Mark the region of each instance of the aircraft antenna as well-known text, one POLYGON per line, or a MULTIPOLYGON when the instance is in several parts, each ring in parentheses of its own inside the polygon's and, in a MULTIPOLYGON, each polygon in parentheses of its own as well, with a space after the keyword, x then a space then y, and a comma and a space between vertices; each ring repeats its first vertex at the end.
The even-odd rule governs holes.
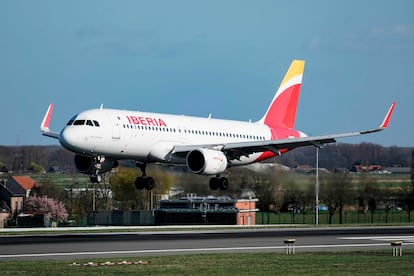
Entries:
POLYGON ((100 110, 104 109, 103 108, 103 104, 100 105, 100 110))

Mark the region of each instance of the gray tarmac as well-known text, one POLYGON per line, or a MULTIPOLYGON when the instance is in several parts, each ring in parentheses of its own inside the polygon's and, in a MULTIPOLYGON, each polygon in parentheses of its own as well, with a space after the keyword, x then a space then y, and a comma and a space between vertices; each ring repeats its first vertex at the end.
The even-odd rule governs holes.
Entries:
POLYGON ((52 229, 45 234, 30 234, 37 229, 18 229, 13 231, 23 231, 24 235, 6 235, 0 231, 0 261, 21 260, 46 260, 59 259, 72 260, 98 258, 137 257, 187 254, 193 254, 237 252, 285 252, 284 240, 295 239, 295 252, 323 251, 334 252, 351 250, 356 251, 387 249, 391 250, 390 243, 394 241, 403 241, 403 248, 414 248, 414 226, 366 227, 327 227, 305 228, 249 228, 231 227, 217 230, 213 227, 204 227, 192 226, 187 227, 133 228, 127 227, 133 232, 120 232, 126 227, 112 227, 92 228, 103 232, 88 232, 91 228, 86 228, 79 233, 66 233, 64 228, 52 229))

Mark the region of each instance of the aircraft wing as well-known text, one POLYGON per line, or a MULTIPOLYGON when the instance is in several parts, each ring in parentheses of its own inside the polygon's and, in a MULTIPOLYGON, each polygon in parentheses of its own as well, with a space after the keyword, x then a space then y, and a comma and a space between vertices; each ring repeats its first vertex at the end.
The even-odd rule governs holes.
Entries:
POLYGON ((53 103, 51 103, 48 108, 47 112, 46 112, 40 127, 42 134, 42 135, 50 137, 57 139, 59 138, 59 133, 51 131, 49 128, 51 117, 53 109, 53 103))
POLYGON ((230 160, 239 159, 244 156, 254 153, 269 151, 279 155, 285 151, 304 146, 313 146, 320 147, 325 144, 336 142, 336 139, 361 135, 382 131, 387 128, 395 106, 395 101, 391 106, 379 127, 369 130, 355 132, 317 136, 301 137, 275 140, 257 141, 221 144, 199 145, 178 145, 174 147, 172 154, 176 154, 182 156, 193 150, 201 148, 209 148, 223 151, 230 160))

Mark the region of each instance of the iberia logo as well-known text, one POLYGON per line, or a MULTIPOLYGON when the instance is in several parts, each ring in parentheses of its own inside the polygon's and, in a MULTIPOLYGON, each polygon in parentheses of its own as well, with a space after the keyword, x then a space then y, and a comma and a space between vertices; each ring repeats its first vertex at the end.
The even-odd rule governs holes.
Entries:
POLYGON ((160 119, 162 118, 151 117, 133 116, 126 116, 127 119, 130 124, 131 124, 147 126, 168 127, 164 120, 160 119))

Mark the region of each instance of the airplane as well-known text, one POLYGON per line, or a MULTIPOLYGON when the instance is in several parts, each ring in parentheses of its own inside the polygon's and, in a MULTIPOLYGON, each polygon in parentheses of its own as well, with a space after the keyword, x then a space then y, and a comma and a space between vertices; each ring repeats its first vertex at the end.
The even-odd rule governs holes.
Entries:
POLYGON ((152 163, 185 166, 191 173, 214 176, 209 181, 210 190, 227 190, 229 185, 228 179, 222 175, 229 168, 262 161, 284 153, 295 148, 309 145, 320 147, 325 144, 335 142, 339 138, 368 134, 384 130, 388 127, 396 102, 392 103, 382 123, 376 128, 363 131, 317 136, 308 136, 304 133, 294 129, 297 108, 305 62, 304 60, 293 60, 263 117, 255 122, 250 122, 198 117, 102 108, 87 110, 72 117, 60 133, 54 132, 49 129, 54 104, 50 103, 40 127, 42 135, 57 139, 64 148, 75 153, 74 161, 78 171, 89 175, 92 183, 102 182, 102 174, 118 166, 119 160, 134 160, 143 174, 135 179, 135 188, 151 190, 155 183, 153 178, 146 175, 146 165, 152 163))

